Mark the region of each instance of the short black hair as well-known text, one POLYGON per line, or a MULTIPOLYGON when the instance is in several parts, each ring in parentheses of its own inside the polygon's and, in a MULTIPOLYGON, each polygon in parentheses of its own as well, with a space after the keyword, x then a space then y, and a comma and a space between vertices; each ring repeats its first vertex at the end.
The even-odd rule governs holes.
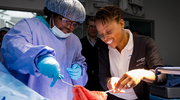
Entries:
POLYGON ((90 21, 96 22, 95 21, 94 17, 89 17, 91 18, 88 18, 86 25, 88 26, 90 21))
POLYGON ((123 12, 121 8, 115 5, 107 5, 103 7, 98 10, 95 16, 95 21, 98 20, 100 20, 104 26, 105 23, 108 23, 113 20, 117 21, 118 23, 122 18, 123 20, 123 12))

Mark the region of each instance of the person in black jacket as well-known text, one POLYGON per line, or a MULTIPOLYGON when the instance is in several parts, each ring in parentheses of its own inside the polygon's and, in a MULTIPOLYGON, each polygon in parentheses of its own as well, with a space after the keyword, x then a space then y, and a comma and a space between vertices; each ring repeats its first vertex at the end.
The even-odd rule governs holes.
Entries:
POLYGON ((87 26, 86 29, 88 34, 80 40, 82 44, 82 54, 86 59, 87 67, 88 81, 86 85, 85 84, 85 88, 89 89, 90 90, 99 90, 99 91, 103 90, 99 82, 99 74, 98 76, 99 71, 98 54, 98 48, 101 42, 102 42, 100 38, 97 37, 97 31, 94 21, 94 17, 90 17, 92 18, 89 18, 87 22, 87 26))
POLYGON ((130 100, 149 100, 149 90, 148 85, 151 84, 166 84, 167 80, 167 75, 163 74, 160 74, 156 76, 154 72, 155 68, 160 66, 164 66, 161 58, 160 53, 153 39, 149 37, 140 35, 133 35, 130 30, 126 29, 124 29, 125 23, 123 19, 123 13, 122 9, 115 5, 107 5, 99 9, 95 16, 95 24, 101 39, 104 43, 101 44, 99 48, 99 71, 100 83, 102 87, 106 90, 114 90, 108 94, 108 96, 107 100, 125 100, 123 99, 130 100))

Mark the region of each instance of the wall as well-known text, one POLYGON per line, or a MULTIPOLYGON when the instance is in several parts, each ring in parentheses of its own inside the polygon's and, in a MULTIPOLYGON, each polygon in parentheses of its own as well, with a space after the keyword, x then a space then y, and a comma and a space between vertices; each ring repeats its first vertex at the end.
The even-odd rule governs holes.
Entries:
POLYGON ((165 64, 168 64, 176 66, 180 66, 180 33, 179 29, 180 25, 180 10, 179 3, 180 5, 180 0, 145 0, 145 19, 147 19, 154 20, 155 22, 155 42, 156 42, 159 49, 162 57, 165 64))

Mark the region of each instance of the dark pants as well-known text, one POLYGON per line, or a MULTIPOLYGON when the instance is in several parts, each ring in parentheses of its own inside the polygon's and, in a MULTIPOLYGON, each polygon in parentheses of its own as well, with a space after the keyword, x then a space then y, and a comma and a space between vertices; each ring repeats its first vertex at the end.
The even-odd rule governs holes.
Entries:
POLYGON ((108 94, 107 100, 124 100, 126 99, 122 99, 115 96, 109 93, 108 94))

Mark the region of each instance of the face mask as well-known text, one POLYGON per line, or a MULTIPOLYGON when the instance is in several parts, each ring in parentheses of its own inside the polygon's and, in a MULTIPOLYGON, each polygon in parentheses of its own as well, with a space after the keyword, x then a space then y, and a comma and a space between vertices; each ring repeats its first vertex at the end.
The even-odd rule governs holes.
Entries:
MULTIPOLYGON (((66 33, 66 34, 56 27, 54 24, 54 22, 53 20, 53 25, 54 25, 53 28, 51 30, 53 34, 57 37, 61 38, 65 38, 69 37, 71 33, 66 33)), ((50 22, 51 24, 51 20, 50 18, 50 22)))
POLYGON ((51 29, 53 34, 58 37, 61 38, 65 38, 69 37, 71 33, 66 33, 66 34, 59 29, 54 25, 55 26, 51 29))

